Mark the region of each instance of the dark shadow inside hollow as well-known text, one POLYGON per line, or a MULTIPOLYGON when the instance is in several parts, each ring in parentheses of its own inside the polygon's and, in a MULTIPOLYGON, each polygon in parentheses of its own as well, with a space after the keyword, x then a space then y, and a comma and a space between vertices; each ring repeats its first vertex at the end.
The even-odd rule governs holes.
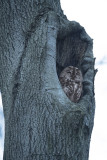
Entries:
POLYGON ((86 41, 82 39, 81 38, 81 31, 79 30, 80 31, 70 33, 70 34, 63 37, 62 35, 60 39, 59 35, 57 38, 57 42, 56 47, 57 47, 56 62, 57 76, 58 74, 58 78, 63 69, 69 66, 73 66, 79 68, 81 71, 81 64, 84 57, 84 55, 88 45, 86 41))

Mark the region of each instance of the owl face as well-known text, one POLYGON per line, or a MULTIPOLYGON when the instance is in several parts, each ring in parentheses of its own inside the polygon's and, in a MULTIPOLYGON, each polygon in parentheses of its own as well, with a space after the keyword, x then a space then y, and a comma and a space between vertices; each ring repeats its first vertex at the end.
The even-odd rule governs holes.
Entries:
POLYGON ((71 101, 75 102, 79 102, 78 101, 80 98, 82 91, 82 80, 83 80, 81 71, 77 68, 72 66, 68 66, 70 67, 65 68, 61 73, 59 77, 60 82, 65 93, 71 101))

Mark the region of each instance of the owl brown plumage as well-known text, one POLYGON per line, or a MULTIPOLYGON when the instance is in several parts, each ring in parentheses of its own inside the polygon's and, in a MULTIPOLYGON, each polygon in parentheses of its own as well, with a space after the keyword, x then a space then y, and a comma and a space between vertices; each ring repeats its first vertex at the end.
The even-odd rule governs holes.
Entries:
POLYGON ((82 92, 82 80, 83 80, 81 71, 77 68, 72 66, 68 66, 70 67, 65 68, 61 73, 59 77, 60 82, 65 93, 71 101, 76 102, 78 102, 81 96, 82 92))

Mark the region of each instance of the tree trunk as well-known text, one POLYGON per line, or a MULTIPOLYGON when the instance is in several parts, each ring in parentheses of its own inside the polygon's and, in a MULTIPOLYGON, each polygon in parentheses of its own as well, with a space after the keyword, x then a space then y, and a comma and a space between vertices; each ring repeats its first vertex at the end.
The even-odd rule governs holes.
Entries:
POLYGON ((93 124, 95 106, 94 101, 94 60, 92 50, 93 41, 87 34, 84 29, 79 23, 68 21, 66 17, 61 9, 59 0, 16 0, 0 0, 0 23, 0 87, 2 95, 5 123, 5 133, 4 156, 4 160, 80 160, 88 160, 90 140, 93 124), (83 77, 83 93, 79 102, 75 103, 71 102, 62 89, 61 85, 58 78, 61 71, 68 66, 78 67, 82 71, 83 77))

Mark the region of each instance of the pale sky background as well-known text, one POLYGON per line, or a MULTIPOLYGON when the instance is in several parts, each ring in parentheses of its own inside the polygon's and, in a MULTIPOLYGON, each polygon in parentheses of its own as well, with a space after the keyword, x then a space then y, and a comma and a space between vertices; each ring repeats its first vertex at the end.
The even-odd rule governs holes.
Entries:
MULTIPOLYGON (((74 20, 78 22, 85 28, 87 33, 91 36, 92 39, 94 39, 94 47, 93 49, 94 55, 97 59, 96 60, 96 67, 99 70, 96 76, 95 85, 96 108, 95 119, 94 127, 91 140, 90 151, 90 155, 89 160, 107 160, 107 109, 107 104, 106 100, 107 96, 107 0, 61 0, 61 5, 65 15, 66 15, 69 20, 74 20)), ((4 135, 3 126, 3 120, 1 100, 0 101, 0 160, 2 160, 3 150, 3 133, 4 135)))

